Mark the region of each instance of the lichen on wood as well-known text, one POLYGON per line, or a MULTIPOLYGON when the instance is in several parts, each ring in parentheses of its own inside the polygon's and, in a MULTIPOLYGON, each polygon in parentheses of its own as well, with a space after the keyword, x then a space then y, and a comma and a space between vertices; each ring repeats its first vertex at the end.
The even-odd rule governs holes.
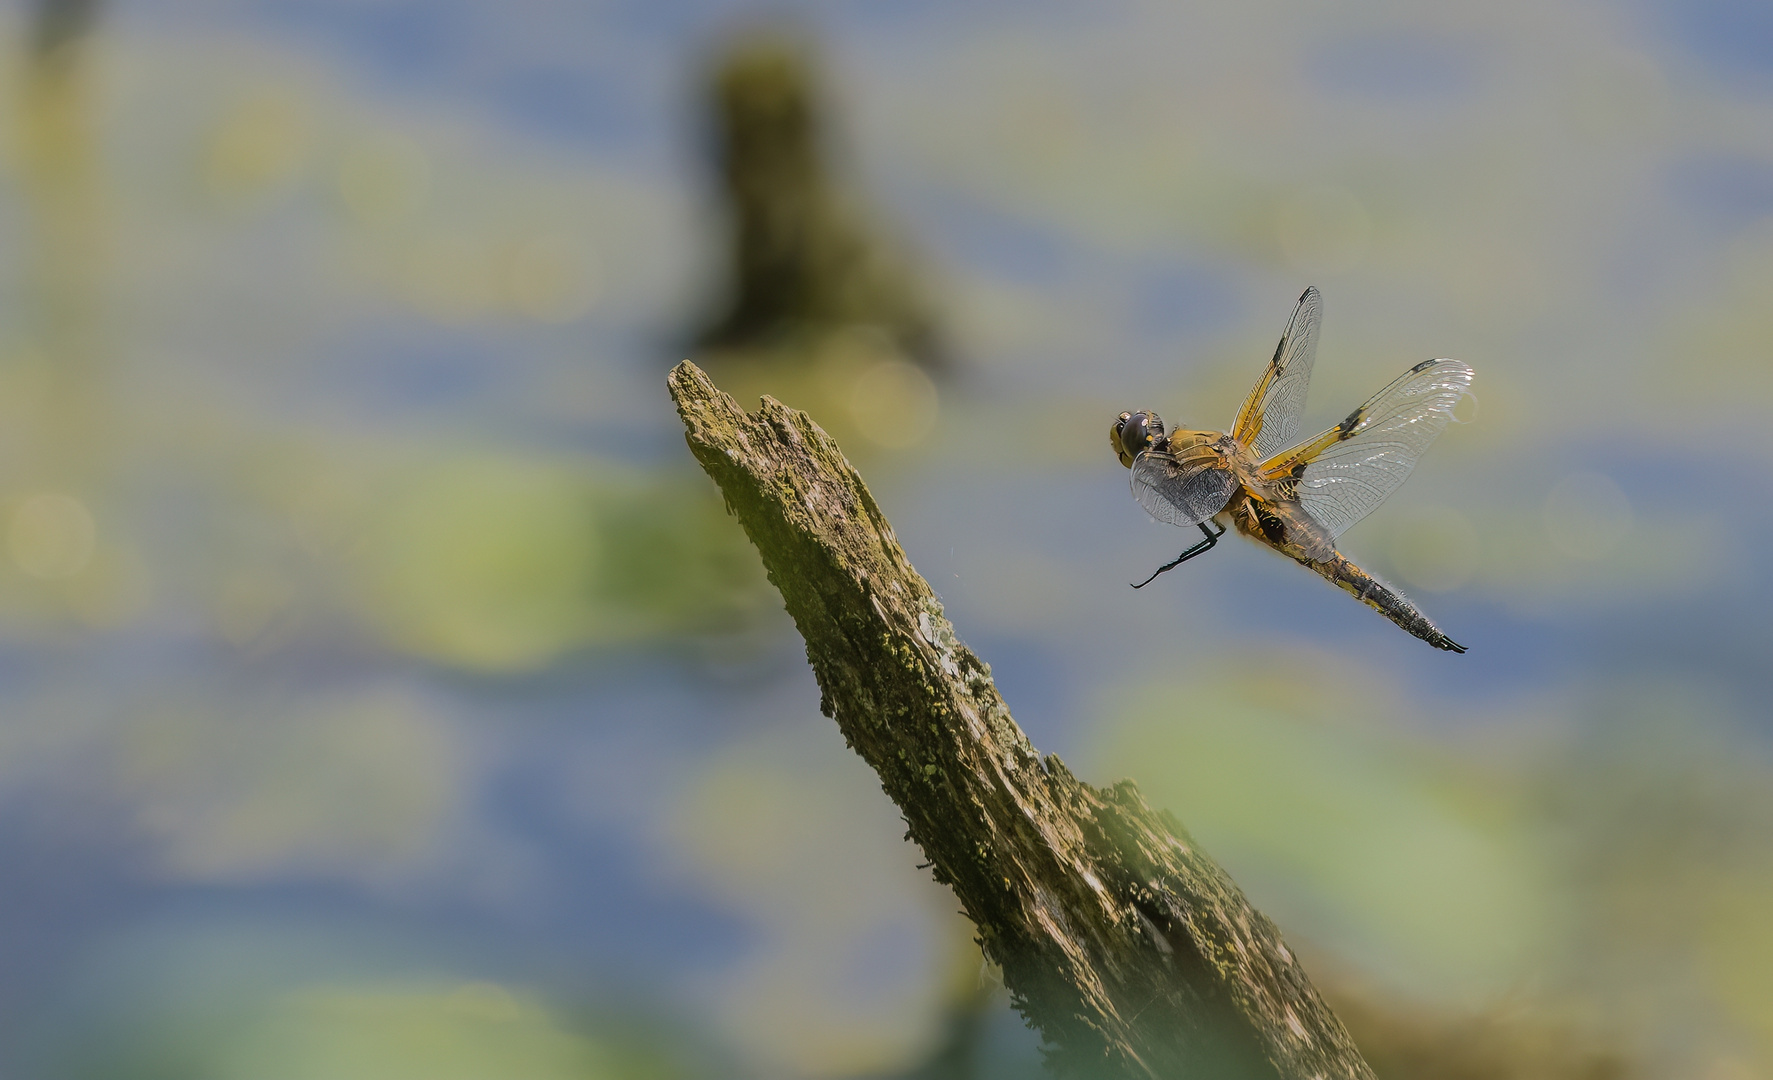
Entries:
POLYGON ((1325 1005, 1275 928, 1167 812, 1152 811, 1129 780, 1102 790, 1079 781, 1056 756, 1041 756, 1012 719, 983 662, 959 641, 932 590, 910 564, 884 515, 834 442, 805 415, 768 398, 750 415, 686 361, 668 377, 692 452, 716 483, 756 548, 805 641, 825 712, 877 774, 941 882, 951 887, 977 928, 980 947, 1000 968, 1017 1007, 1045 1038, 1049 1064, 1061 1075, 1097 1077, 1183 1077, 1348 1080, 1372 1077, 1341 1023, 1325 1005))

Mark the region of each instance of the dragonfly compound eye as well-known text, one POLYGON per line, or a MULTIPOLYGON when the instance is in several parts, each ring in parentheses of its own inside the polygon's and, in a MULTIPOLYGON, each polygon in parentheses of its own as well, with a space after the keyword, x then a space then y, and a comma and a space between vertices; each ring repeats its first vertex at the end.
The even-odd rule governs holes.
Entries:
POLYGON ((1164 429, 1161 419, 1154 413, 1142 411, 1130 414, 1123 414, 1123 420, 1116 426, 1120 445, 1116 447, 1129 457, 1133 457, 1150 447, 1154 442, 1163 437, 1164 429))

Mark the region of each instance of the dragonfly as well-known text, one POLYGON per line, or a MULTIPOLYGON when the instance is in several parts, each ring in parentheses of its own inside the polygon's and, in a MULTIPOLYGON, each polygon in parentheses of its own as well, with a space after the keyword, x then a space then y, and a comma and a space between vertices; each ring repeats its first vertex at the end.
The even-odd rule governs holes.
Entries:
POLYGON ((1306 566, 1434 648, 1463 654, 1466 649, 1443 633, 1398 590, 1355 565, 1336 549, 1337 537, 1376 508, 1406 480, 1421 455, 1446 426, 1460 400, 1469 393, 1474 371, 1460 360, 1434 359, 1418 363, 1320 435, 1294 443, 1312 372, 1322 311, 1321 295, 1314 286, 1304 291, 1265 370, 1238 412, 1230 432, 1167 429, 1154 411, 1121 412, 1111 427, 1111 441, 1120 462, 1131 470, 1132 495, 1153 518, 1182 528, 1199 528, 1204 537, 1134 588, 1212 549, 1229 528, 1306 566))

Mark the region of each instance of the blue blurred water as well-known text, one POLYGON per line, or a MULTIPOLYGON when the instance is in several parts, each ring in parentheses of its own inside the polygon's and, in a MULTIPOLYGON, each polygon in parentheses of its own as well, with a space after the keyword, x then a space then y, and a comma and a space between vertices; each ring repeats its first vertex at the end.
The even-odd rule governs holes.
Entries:
MULTIPOLYGON (((205 612, 226 573, 284 575, 301 596, 366 588, 313 571, 280 535, 279 456, 328 458, 366 484, 461 453, 696 481, 662 385, 702 256, 693 65, 751 9, 743 4, 164 3, 107 10, 104 41, 122 81, 174 103, 161 149, 114 166, 118 217, 191 214, 191 227, 128 225, 124 239, 179 234, 212 256, 123 259, 147 299, 124 295, 103 392, 120 447, 107 509, 128 520, 158 590, 136 621, 84 634, 17 621, 0 649, 11 766, 0 773, 0 1074, 69 1074, 85 1040, 116 1039, 310 983, 489 980, 542 990, 563 1012, 624 1002, 730 1049, 738 1005, 782 997, 781 1015, 807 1010, 783 984, 857 1013, 933 1014, 956 938, 886 802, 825 720, 787 620, 773 615, 745 641, 583 639, 533 667, 491 672, 412 652, 321 603, 272 648, 219 642, 205 612), (327 139, 404 123, 434 144, 433 188, 498 192, 486 219, 520 218, 530 178, 552 177, 590 212, 609 202, 599 272, 612 298, 557 326, 501 315, 439 321, 351 270, 323 168, 258 218, 162 208, 152 184, 193 171, 194 145, 267 53, 310 95, 327 139), (320 831, 263 854, 206 823, 268 813, 233 769, 275 769, 333 700, 374 699, 366 786, 413 784, 414 836, 358 841, 325 813, 326 768, 295 778, 320 831), (752 864, 839 882, 825 909, 882 905, 828 931, 748 876, 752 864), (739 775, 733 807, 781 833, 752 851, 696 798, 739 775), (217 714, 179 744, 191 766, 150 763, 168 716, 217 714), (207 41, 231 62, 179 84, 177 55, 207 41), (830 936, 802 957, 783 925, 830 936), (274 741, 230 757, 235 727, 274 741)), ((1349 673, 1324 705, 1457 750, 1536 710, 1580 726, 1610 694, 1697 684, 1754 740, 1768 736, 1764 616, 1773 594, 1754 543, 1769 532, 1764 357, 1709 348, 1710 297, 1759 294, 1754 239, 1771 209, 1767 140, 1680 68, 1757 79, 1767 66, 1759 8, 1704 3, 1654 13, 1673 29, 1645 43, 1598 15, 1587 30, 1617 35, 1572 66, 1647 95, 1641 116, 1606 113, 1630 94, 1604 92, 1589 134, 1540 131, 1564 76, 1531 47, 1545 27, 1524 9, 1476 26, 1370 14, 1372 31, 1266 12, 1183 25, 1139 13, 841 4, 794 10, 827 46, 864 161, 903 156, 862 178, 950 290, 967 353, 931 442, 906 454, 857 455, 900 537, 1040 748, 1091 764, 1141 687, 1189 678, 1206 687, 1244 656, 1272 665, 1244 683, 1254 699, 1320 668, 1349 673), (1178 533, 1145 521, 1100 435, 1117 409, 1183 402, 1194 423, 1226 423, 1300 288, 1317 280, 1331 300, 1310 416, 1324 421, 1432 350, 1472 361, 1486 412, 1346 544, 1356 561, 1396 575, 1411 515, 1452 507, 1470 524, 1482 570, 1449 592, 1405 587, 1470 654, 1440 656, 1293 565, 1230 542, 1136 595, 1126 585, 1176 553, 1178 533), (1549 555, 1547 495, 1566 474, 1610 477, 1631 508, 1614 553, 1549 555), (1354 192, 1344 234, 1275 238, 1292 198, 1354 192), (1649 78, 1607 67, 1634 48, 1651 57, 1649 78), (1066 114, 1096 92, 1121 105, 1066 114)), ((1234 847, 1278 917, 1327 910, 1287 865, 1234 847)), ((21 198, 0 207, 7 236, 29 236, 21 198)), ((393 483, 349 498, 398 503, 393 483)), ((443 231, 486 224, 441 213, 443 231)), ((1511 778, 1550 767, 1528 754, 1511 778)))

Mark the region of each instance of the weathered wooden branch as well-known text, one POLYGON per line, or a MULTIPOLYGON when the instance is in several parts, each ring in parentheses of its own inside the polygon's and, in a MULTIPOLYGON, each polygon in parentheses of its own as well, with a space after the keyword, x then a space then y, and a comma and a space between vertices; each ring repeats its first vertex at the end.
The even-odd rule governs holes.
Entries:
POLYGON ((1129 781, 1101 790, 1077 780, 1055 756, 1041 757, 1011 718, 983 663, 956 638, 938 600, 907 559, 881 511, 834 441, 802 414, 768 398, 750 415, 686 361, 668 379, 692 449, 759 551, 804 639, 822 692, 822 707, 879 777, 941 881, 954 889, 1025 1017, 1045 1035, 1050 1063, 1062 1076, 1338 1079, 1372 1077, 1341 1023, 1319 997, 1275 928, 1167 812, 1153 812, 1129 781))

